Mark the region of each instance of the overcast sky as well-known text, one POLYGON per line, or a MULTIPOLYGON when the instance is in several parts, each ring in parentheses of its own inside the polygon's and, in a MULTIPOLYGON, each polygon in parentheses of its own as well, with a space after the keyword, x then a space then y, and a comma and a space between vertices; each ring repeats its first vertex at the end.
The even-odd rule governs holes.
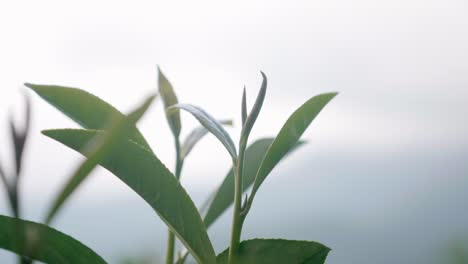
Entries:
MULTIPOLYGON (((230 131, 235 139, 239 133, 240 102, 243 85, 247 86, 249 107, 255 99, 261 80, 260 69, 269 76, 269 88, 265 104, 251 138, 275 135, 290 113, 310 97, 322 92, 339 91, 339 96, 330 103, 303 136, 310 142, 298 156, 299 161, 290 166, 313 162, 312 156, 321 160, 327 157, 356 156, 383 160, 402 159, 408 156, 435 155, 443 167, 443 157, 465 150, 468 145, 468 103, 468 2, 461 0, 427 1, 412 0, 390 1, 355 0, 345 1, 251 1, 244 3, 157 1, 134 1, 129 5, 114 1, 81 1, 74 3, 63 1, 16 1, 0 4, 0 114, 0 140, 8 142, 7 116, 12 109, 16 117, 21 117, 23 82, 79 87, 99 96, 125 112, 157 89, 156 65, 160 65, 174 86, 181 102, 198 104, 218 118, 234 118, 236 126, 230 131)), ((34 208, 38 211, 45 209, 54 191, 63 183, 70 168, 74 168, 80 156, 40 134, 43 129, 77 126, 33 93, 34 123, 28 154, 24 189, 27 201, 35 201, 34 208)), ((187 162, 183 182, 191 192, 202 192, 218 185, 229 165, 229 156, 212 137, 207 138, 197 148, 187 162)), ((139 125, 160 158, 172 168, 173 154, 171 137, 159 100, 139 125)), ((80 191, 84 196, 79 200, 107 203, 133 195, 126 187, 102 169, 80 191)), ((183 114, 183 135, 197 124, 191 116, 183 114)), ((8 144, 0 149, 0 157, 4 164, 9 160, 8 144)), ((31 213, 30 218, 38 220, 38 216, 31 213)))

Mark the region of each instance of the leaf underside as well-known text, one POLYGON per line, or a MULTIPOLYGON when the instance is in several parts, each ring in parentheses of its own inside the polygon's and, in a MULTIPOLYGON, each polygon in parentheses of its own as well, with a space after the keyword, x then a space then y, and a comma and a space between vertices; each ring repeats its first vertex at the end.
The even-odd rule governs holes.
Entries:
MULTIPOLYGON (((186 137, 181 147, 181 159, 185 159, 199 141, 209 132, 204 126, 200 125, 200 126, 192 130, 190 134, 186 137)), ((232 120, 220 120, 219 123, 223 125, 232 126, 233 123, 232 120)))
POLYGON ((237 160, 237 153, 236 148, 230 136, 229 135, 219 122, 201 108, 193 105, 187 104, 179 104, 172 106, 167 110, 169 114, 173 114, 177 110, 181 109, 186 111, 193 115, 200 123, 222 143, 233 159, 233 160, 237 160))

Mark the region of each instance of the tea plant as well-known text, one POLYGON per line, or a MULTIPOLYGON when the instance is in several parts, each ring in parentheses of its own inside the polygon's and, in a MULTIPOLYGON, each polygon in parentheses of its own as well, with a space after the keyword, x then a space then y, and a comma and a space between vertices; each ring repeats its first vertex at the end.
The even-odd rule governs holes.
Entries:
MULTIPOLYGON (((200 139, 209 132, 206 128, 202 126, 193 130, 186 138, 182 145, 180 142, 181 122, 180 115, 177 110, 172 114, 166 114, 168 124, 171 129, 174 138, 176 158, 175 156, 176 164, 174 174, 177 179, 180 180, 182 170, 185 159, 200 139)), ((163 101, 165 109, 178 104, 178 100, 172 85, 159 68, 158 69, 159 93, 163 101)), ((168 231, 166 263, 170 264, 174 263, 175 234, 169 229, 168 231)), ((224 121, 220 121, 221 124, 228 125, 232 125, 232 120, 226 120, 224 121)))
MULTIPOLYGON (((32 263, 32 259, 40 260, 49 263, 105 263, 103 259, 91 250, 74 239, 44 225, 28 221, 20 220, 20 200, 19 183, 23 153, 30 125, 30 107, 29 100, 27 100, 26 109, 26 124, 23 131, 16 131, 14 124, 10 122, 15 153, 15 160, 16 170, 11 184, 4 170, 0 168, 0 172, 14 217, 0 216, 0 247, 15 252, 19 255, 19 262, 23 264, 32 263)), ((133 111, 126 117, 114 118, 109 129, 110 133, 89 143, 86 147, 90 154, 90 158, 83 162, 72 175, 67 185, 57 198, 46 219, 46 223, 50 222, 67 195, 93 168, 98 165, 97 161, 113 149, 115 143, 126 139, 128 129, 134 127, 134 123, 144 114, 153 100, 154 96, 147 99, 142 106, 133 111)))
MULTIPOLYGON (((328 93, 312 97, 296 110, 288 119, 275 138, 259 139, 248 146, 249 136, 263 105, 267 89, 267 79, 263 72, 261 89, 249 114, 247 110, 246 92, 244 87, 241 110, 242 127, 240 140, 237 146, 223 127, 223 122, 218 121, 199 107, 188 104, 179 104, 173 88, 165 76, 159 70, 159 93, 166 109, 166 117, 174 138, 176 154, 176 163, 174 174, 162 163, 135 125, 154 99, 152 95, 143 105, 129 115, 124 115, 108 103, 82 90, 57 86, 25 84, 41 97, 83 127, 83 129, 63 129, 45 130, 43 134, 88 157, 77 169, 55 200, 45 219, 45 224, 50 224, 61 207, 98 164, 110 171, 147 202, 169 228, 166 263, 173 263, 175 237, 188 249, 186 254, 179 253, 178 263, 184 263, 189 253, 198 263, 307 263, 311 264, 324 263, 329 249, 318 242, 275 239, 257 239, 241 241, 242 227, 262 183, 279 162, 303 143, 300 138, 309 125, 324 107, 336 94, 328 93), (232 160, 232 167, 220 186, 207 200, 199 211, 179 181, 184 161, 191 149, 208 132, 214 135, 226 149, 232 160), (206 230, 233 204, 230 247, 216 255, 206 230), (195 129, 181 145, 180 138, 181 124, 180 110, 189 111, 203 126, 195 129)), ((30 258, 49 263, 106 263, 103 259, 90 249, 79 242, 45 225, 2 216, 0 220, 0 247, 30 258)))

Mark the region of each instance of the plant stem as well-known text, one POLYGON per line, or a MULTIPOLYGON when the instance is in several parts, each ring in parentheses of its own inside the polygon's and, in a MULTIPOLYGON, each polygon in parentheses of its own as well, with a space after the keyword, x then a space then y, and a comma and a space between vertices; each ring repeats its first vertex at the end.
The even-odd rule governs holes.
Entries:
POLYGON ((178 180, 180 179, 182 169, 184 161, 184 160, 180 158, 180 143, 179 139, 176 139, 176 144, 175 142, 176 148, 176 162, 175 175, 178 180))
POLYGON ((241 211, 242 207, 242 201, 243 185, 242 181, 243 165, 243 151, 239 151, 239 158, 237 162, 234 161, 233 164, 235 180, 234 208, 232 226, 230 247, 229 250, 229 259, 228 263, 233 264, 238 263, 238 253, 241 235, 242 227, 241 211))
MULTIPOLYGON (((169 229, 168 230, 167 248, 166 257, 166 264, 173 264, 174 262, 175 239, 175 236, 173 232, 169 229)), ((176 157, 175 176, 179 181, 183 165, 183 161, 180 157, 180 141, 178 137, 176 137, 175 140, 176 157)))
MULTIPOLYGON (((14 181, 13 185, 9 191, 10 200, 13 216, 18 219, 20 219, 20 212, 19 191, 19 175, 20 171, 17 171, 17 174, 14 181)), ((29 264, 33 263, 33 260, 29 259, 26 257, 18 255, 18 263, 21 264, 29 264)), ((23 230, 18 230, 18 232, 23 232, 23 230)), ((25 242, 29 243, 29 240, 25 242)))
POLYGON ((168 230, 167 248, 166 259, 166 264, 173 264, 174 260, 174 252, 175 240, 175 236, 173 232, 169 229, 168 230))

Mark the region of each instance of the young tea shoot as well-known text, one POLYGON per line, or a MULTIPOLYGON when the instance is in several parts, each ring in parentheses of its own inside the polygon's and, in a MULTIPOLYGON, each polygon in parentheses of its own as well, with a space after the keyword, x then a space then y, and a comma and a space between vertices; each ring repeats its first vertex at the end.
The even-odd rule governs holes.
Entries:
MULTIPOLYGON (((158 78, 159 96, 162 100, 167 121, 172 134, 175 150, 175 167, 172 172, 158 157, 136 125, 137 121, 143 116, 157 96, 150 96, 133 111, 126 115, 105 101, 81 89, 50 85, 25 84, 47 102, 80 125, 82 129, 55 129, 42 131, 44 135, 82 154, 86 158, 73 172, 57 195, 45 217, 44 224, 21 220, 18 190, 23 151, 29 126, 23 131, 19 131, 11 124, 15 154, 15 173, 8 175, 0 164, 0 176, 11 206, 13 217, 0 216, 0 248, 16 253, 23 264, 36 260, 48 263, 108 263, 87 246, 49 226, 74 192, 87 179, 94 168, 99 165, 106 169, 118 178, 145 201, 168 228, 165 264, 185 263, 189 255, 198 263, 204 264, 279 263, 295 263, 324 264, 330 248, 316 242, 279 239, 255 239, 242 241, 242 231, 245 220, 252 208, 254 199, 262 184, 278 163, 305 143, 300 138, 311 123, 327 104, 335 97, 337 93, 326 93, 312 97, 291 114, 275 137, 258 139, 249 144, 249 137, 265 102, 268 84, 266 75, 261 71, 262 83, 252 108, 248 112, 247 91, 244 86, 241 105, 241 131, 239 141, 236 145, 223 126, 232 125, 232 120, 217 120, 199 106, 179 103, 173 86, 158 67, 158 78), (210 132, 224 146, 232 161, 232 166, 217 189, 210 195, 198 209, 180 182, 184 161, 201 139, 210 132), (230 234, 229 247, 217 254, 206 230, 232 205, 232 225, 224 231, 230 234), (181 140, 182 124, 180 110, 188 112, 199 121, 200 127, 195 128, 181 140), (187 251, 175 253, 175 240, 181 242, 187 251)), ((30 110, 28 102, 26 121, 28 125, 30 110)), ((268 116, 268 112, 261 115, 268 116)))

